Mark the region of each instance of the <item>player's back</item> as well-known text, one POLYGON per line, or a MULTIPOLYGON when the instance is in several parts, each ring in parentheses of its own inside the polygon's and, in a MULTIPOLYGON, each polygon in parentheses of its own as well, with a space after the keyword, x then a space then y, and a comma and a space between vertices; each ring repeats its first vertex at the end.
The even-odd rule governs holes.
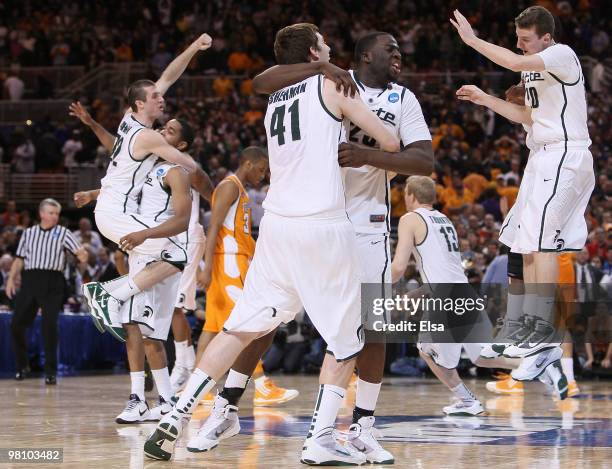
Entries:
POLYGON ((268 106, 265 118, 271 178, 268 194, 263 204, 265 210, 280 216, 322 218, 346 217, 344 190, 337 154, 342 122, 327 109, 323 101, 323 76, 314 76, 292 86, 279 90, 269 97, 268 106))
POLYGON ((462 264, 457 233, 451 221, 441 212, 424 208, 419 208, 414 210, 422 219, 425 223, 427 228, 424 240, 415 247, 416 258, 423 282, 432 284, 449 283, 468 283, 462 264))
POLYGON ((142 160, 134 160, 133 151, 136 135, 146 127, 135 119, 131 113, 126 113, 118 127, 116 138, 105 177, 101 181, 101 188, 96 207, 96 211, 104 211, 128 213, 136 213, 138 209, 138 199, 147 175, 155 163, 155 158, 148 155, 142 160))

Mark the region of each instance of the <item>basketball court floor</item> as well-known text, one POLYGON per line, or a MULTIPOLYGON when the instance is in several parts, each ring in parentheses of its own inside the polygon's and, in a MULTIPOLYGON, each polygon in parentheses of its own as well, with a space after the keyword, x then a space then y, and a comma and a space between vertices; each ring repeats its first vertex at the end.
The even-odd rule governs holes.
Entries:
MULTIPOLYGON (((0 380, 0 394, 3 399, 0 433, 3 448, 63 448, 63 463, 7 464, 0 463, 0 467, 76 468, 282 468, 305 467, 299 463, 299 454, 308 428, 317 390, 317 378, 313 376, 280 376, 275 378, 279 385, 300 389, 301 396, 282 406, 252 408, 252 384, 243 399, 241 410, 241 434, 230 439, 210 453, 188 453, 185 447, 187 439, 184 435, 178 442, 175 457, 169 462, 146 459, 141 448, 156 424, 116 425, 113 418, 122 410, 129 393, 128 375, 62 378, 56 387, 45 386, 41 378, 17 383, 11 380, 0 380)), ((610 382, 580 382, 582 396, 555 403, 540 383, 528 383, 524 397, 496 396, 485 390, 485 380, 467 381, 486 407, 487 415, 482 417, 443 418, 440 409, 450 401, 450 394, 434 379, 388 378, 382 390, 377 411, 377 426, 381 433, 383 445, 396 456, 395 467, 426 468, 485 468, 489 469, 522 468, 612 468, 612 388, 610 382)), ((187 432, 196 432, 210 409, 199 405, 187 432)), ((349 392, 341 414, 341 423, 349 424, 355 390, 349 392)), ((154 393, 148 393, 149 404, 154 403, 154 393)))

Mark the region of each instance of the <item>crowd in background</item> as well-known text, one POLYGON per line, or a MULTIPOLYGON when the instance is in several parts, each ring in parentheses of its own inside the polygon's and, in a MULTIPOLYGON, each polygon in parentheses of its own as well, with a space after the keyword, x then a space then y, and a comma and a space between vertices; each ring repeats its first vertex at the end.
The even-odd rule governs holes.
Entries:
MULTIPOLYGON (((515 40, 513 17, 532 2, 502 2, 427 0, 366 2, 337 0, 293 2, 285 0, 241 2, 225 1, 194 2, 172 0, 142 1, 0 1, 0 66, 80 65, 90 69, 104 62, 147 61, 155 78, 168 63, 197 34, 206 30, 214 39, 212 50, 198 56, 185 73, 211 76, 212 86, 187 97, 179 85, 167 95, 166 116, 189 118, 197 132, 191 153, 217 183, 237 168, 239 151, 249 145, 265 145, 265 131, 262 124, 266 100, 252 93, 251 78, 274 61, 271 46, 276 31, 284 25, 304 20, 318 25, 332 49, 332 60, 340 66, 350 67, 354 41, 367 32, 380 29, 394 33, 403 54, 403 71, 423 73, 453 71, 487 72, 501 70, 459 42, 448 20, 451 10, 461 8, 482 38, 513 49, 515 40)), ((419 80, 405 83, 418 97, 432 135, 436 159, 435 174, 439 208, 450 216, 458 231, 465 268, 471 282, 492 281, 491 263, 505 255, 496 239, 501 221, 516 199, 528 152, 523 129, 473 104, 457 101, 455 91, 466 80, 454 77, 430 83, 419 80)), ((0 122, 0 160, 17 173, 64 172, 75 166, 106 167, 107 153, 90 131, 76 122, 63 123, 50 119, 27 126, 3 128, 0 122)), ((590 73, 587 77, 589 126, 597 180, 587 215, 589 236, 584 253, 576 255, 576 262, 590 264, 604 280, 612 275, 612 170, 609 163, 612 138, 612 98, 609 88, 602 85, 600 74, 590 73)), ((578 53, 602 62, 610 53, 612 2, 575 0, 558 2, 538 2, 558 15, 559 41, 570 44, 578 53)), ((81 282, 112 274, 113 246, 104 246, 88 219, 68 220, 91 252, 89 262, 69 268, 66 273, 72 287, 71 308, 79 309, 77 290, 81 282)), ((33 223, 33 213, 10 202, 0 205, 0 281, 6 278, 22 230, 33 223)), ((100 96, 81 96, 94 118, 112 131, 120 119, 121 108, 100 96)), ((17 100, 41 92, 20 87, 18 70, 0 74, 3 98, 17 100)), ((392 226, 405 212, 402 176, 391 182, 392 226)), ((504 88, 520 80, 517 74, 505 73, 494 85, 478 75, 470 81, 502 97, 504 88)), ((255 227, 261 217, 266 184, 250 189, 255 227)), ((418 274, 410 268, 405 282, 414 282, 418 274)), ((0 288, 0 303, 7 303, 0 288)))

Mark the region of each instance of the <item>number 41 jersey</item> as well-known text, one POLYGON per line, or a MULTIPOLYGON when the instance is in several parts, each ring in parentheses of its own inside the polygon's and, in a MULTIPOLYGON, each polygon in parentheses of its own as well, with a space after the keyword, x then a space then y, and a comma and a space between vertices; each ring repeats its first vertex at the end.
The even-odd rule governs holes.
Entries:
POLYGON ((346 220, 344 189, 337 155, 342 122, 326 108, 322 98, 323 77, 319 75, 280 90, 269 96, 265 121, 271 178, 269 190, 263 205, 264 209, 280 216, 293 217, 328 218, 342 217, 346 220))
MULTIPOLYGON (((388 177, 387 171, 366 165, 359 168, 347 168, 343 169, 347 201, 347 211, 357 233, 385 233, 389 232, 390 201, 388 177)), ((388 129, 400 139, 402 148, 416 141, 432 140, 419 103, 414 94, 404 87, 394 83, 383 89, 370 88, 362 84, 354 70, 349 71, 358 85, 361 98, 371 111, 375 113, 388 129)), ((343 138, 344 141, 374 148, 380 148, 377 142, 352 123, 350 123, 350 129, 343 138)))
POLYGON ((427 228, 425 238, 419 245, 415 245, 414 253, 423 282, 432 284, 441 283, 468 283, 462 264, 458 237, 455 229, 449 218, 439 211, 420 208, 413 211, 418 214, 426 224, 427 228))

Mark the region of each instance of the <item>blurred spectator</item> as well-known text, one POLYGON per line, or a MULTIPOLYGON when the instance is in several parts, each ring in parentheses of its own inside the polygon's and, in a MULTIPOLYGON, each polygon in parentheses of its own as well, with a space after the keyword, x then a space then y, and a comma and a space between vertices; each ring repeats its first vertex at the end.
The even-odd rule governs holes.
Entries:
POLYGON ((24 94, 25 89, 25 85, 23 81, 18 77, 17 73, 11 71, 6 79, 3 84, 5 92, 6 97, 11 101, 20 101, 24 94))
POLYGON ((15 149, 13 153, 12 166, 13 171, 20 173, 35 173, 35 163, 36 149, 30 137, 23 135, 20 144, 15 149))
POLYGON ((82 150, 83 150, 83 144, 80 138, 80 129, 74 129, 70 137, 64 144, 62 148, 62 153, 64 156, 64 167, 69 168, 76 166, 77 163, 74 156, 82 150))
POLYGON ((234 85, 233 81, 228 77, 224 74, 220 74, 213 82, 213 90, 217 96, 224 99, 228 97, 231 93, 233 89, 234 85))
POLYGON ((0 258, 0 308, 9 306, 11 302, 7 295, 5 290, 13 259, 12 255, 8 254, 3 254, 0 258))
POLYGON ((474 196, 470 190, 464 187, 463 181, 459 173, 454 173, 452 177, 452 185, 446 188, 441 195, 443 206, 443 210, 447 215, 454 209, 459 209, 474 202, 475 200, 474 196))
POLYGON ((7 226, 12 218, 17 215, 17 208, 15 200, 9 200, 6 204, 5 211, 0 214, 0 219, 2 226, 7 226))
POLYGON ((89 218, 84 217, 79 220, 79 229, 73 232, 73 234, 80 244, 92 246, 91 247, 95 253, 102 248, 102 241, 100 236, 97 232, 92 230, 92 226, 91 222, 89 218))

